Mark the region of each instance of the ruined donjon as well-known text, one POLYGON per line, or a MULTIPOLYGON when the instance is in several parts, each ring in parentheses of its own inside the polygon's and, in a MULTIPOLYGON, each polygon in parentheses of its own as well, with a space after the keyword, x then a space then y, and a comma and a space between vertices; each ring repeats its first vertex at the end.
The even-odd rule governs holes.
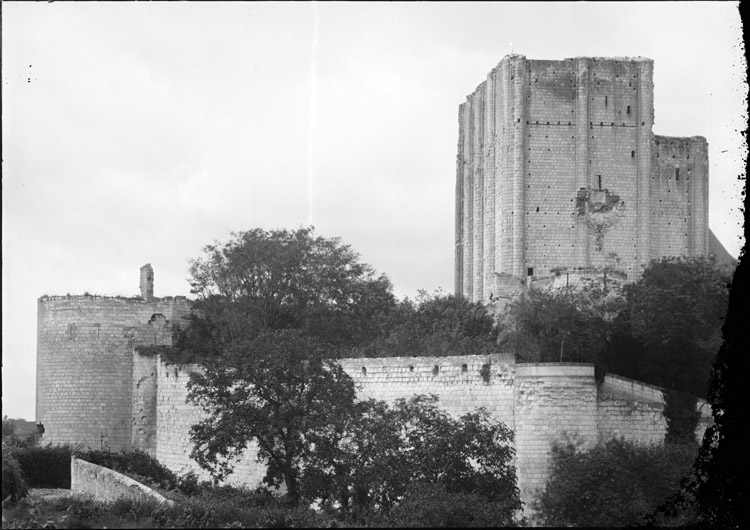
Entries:
MULTIPOLYGON (((560 61, 530 61, 516 54, 503 59, 461 108, 456 198, 456 292, 476 301, 493 302, 532 279, 562 271, 582 271, 607 267, 632 281, 650 259, 668 255, 698 255, 710 252, 709 244, 726 253, 707 228, 708 176, 705 138, 670 138, 653 136, 653 62, 647 59, 605 59, 579 58, 560 61)), ((176 473, 194 471, 204 480, 209 476, 190 458, 189 428, 202 419, 202 411, 186 402, 188 374, 203 369, 198 365, 176 365, 138 351, 140 346, 171 345, 173 326, 190 312, 191 302, 183 297, 154 297, 154 269, 146 264, 140 269, 140 294, 132 297, 76 296, 42 296, 38 301, 37 388, 36 419, 42 442, 76 444, 113 451, 136 448, 147 451, 176 473)), ((593 365, 570 363, 515 363, 512 351, 483 356, 341 359, 341 364, 358 386, 360 396, 392 401, 415 394, 438 394, 440 406, 455 416, 482 406, 515 431, 516 464, 522 500, 529 504, 548 478, 552 443, 571 436, 586 447, 615 436, 647 443, 663 443, 667 427, 663 389, 608 373, 597 385, 593 365)), ((254 460, 255 448, 251 444, 228 480, 256 487, 266 471, 254 460)), ((712 419, 706 402, 699 399, 698 439, 712 419)))
POLYGON ((473 301, 489 302, 509 295, 521 284, 560 273, 609 269, 627 281, 637 280, 650 260, 670 256, 709 255, 707 141, 702 137, 677 138, 654 135, 653 61, 645 58, 576 58, 561 60, 529 60, 521 55, 509 55, 504 58, 459 108, 459 134, 456 176, 455 261, 455 292, 473 301))

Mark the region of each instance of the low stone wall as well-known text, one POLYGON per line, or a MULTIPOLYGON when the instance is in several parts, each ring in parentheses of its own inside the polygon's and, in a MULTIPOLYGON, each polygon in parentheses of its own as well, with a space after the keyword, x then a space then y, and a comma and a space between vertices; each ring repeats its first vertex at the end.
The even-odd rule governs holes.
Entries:
MULTIPOLYGON (((528 515, 535 495, 544 488, 549 477, 553 444, 567 440, 579 443, 583 449, 592 448, 598 441, 618 437, 646 444, 663 444, 667 426, 663 412, 664 406, 663 389, 624 377, 608 374, 601 385, 597 385, 593 365, 577 363, 515 363, 510 355, 495 354, 477 356, 368 358, 340 359, 340 364, 356 383, 359 397, 383 400, 392 405, 395 400, 419 394, 435 394, 439 396, 438 406, 456 418, 478 407, 484 407, 497 420, 506 423, 515 433, 516 465, 521 496, 527 507, 528 515)), ((204 418, 205 414, 195 405, 187 402, 187 383, 191 373, 203 369, 198 365, 169 365, 160 359, 156 363, 156 458, 177 475, 192 471, 202 480, 209 480, 211 476, 191 459, 190 428, 204 418)), ((260 484, 266 472, 265 466, 256 460, 257 446, 251 443, 225 482, 255 487, 260 484)), ((711 420, 710 409, 703 400, 697 404, 702 414, 696 433, 699 439, 711 420)))
MULTIPOLYGON (((664 389, 659 387, 614 374, 607 374, 598 392, 598 400, 599 434, 605 439, 620 437, 633 441, 650 444, 662 444, 667 428, 667 422, 663 413, 665 404, 664 389)), ((696 410, 700 416, 695 432, 696 441, 701 442, 705 431, 713 422, 710 406, 704 399, 697 399, 696 410)))
POLYGON ((515 363, 510 355, 493 354, 489 355, 478 355, 431 357, 352 358, 339 360, 341 366, 354 381, 361 399, 371 398, 384 401, 391 405, 399 398, 409 398, 417 394, 435 394, 439 396, 438 406, 456 418, 483 406, 494 418, 507 424, 510 428, 514 429, 513 394, 513 382, 515 371, 515 363))
POLYGON ((157 500, 158 502, 172 504, 173 502, 150 488, 132 479, 113 470, 72 457, 71 462, 71 491, 75 493, 90 495, 96 500, 102 502, 112 502, 121 498, 137 500, 157 500))

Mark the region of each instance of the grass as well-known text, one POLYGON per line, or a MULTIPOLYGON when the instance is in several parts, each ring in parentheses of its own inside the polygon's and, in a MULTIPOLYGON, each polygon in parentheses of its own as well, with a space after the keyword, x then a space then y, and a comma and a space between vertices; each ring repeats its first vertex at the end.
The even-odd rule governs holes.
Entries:
POLYGON ((249 491, 217 488, 191 497, 185 497, 173 506, 161 504, 156 501, 138 501, 122 499, 112 502, 98 502, 82 495, 72 495, 51 499, 41 499, 38 491, 13 505, 4 502, 2 512, 2 528, 14 529, 27 528, 269 528, 330 527, 334 520, 306 508, 289 508, 277 497, 260 495, 249 491))

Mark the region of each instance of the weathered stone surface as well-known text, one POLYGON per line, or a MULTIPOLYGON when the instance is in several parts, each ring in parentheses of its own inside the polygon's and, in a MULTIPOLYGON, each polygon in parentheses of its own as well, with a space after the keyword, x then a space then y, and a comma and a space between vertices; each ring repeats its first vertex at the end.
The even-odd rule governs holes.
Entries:
POLYGON ((171 326, 189 311, 189 302, 185 297, 143 299, 138 297, 131 298, 84 295, 41 297, 38 302, 37 376, 36 422, 44 426, 43 443, 76 443, 96 449, 109 449, 115 451, 132 447, 139 447, 153 454, 154 449, 155 381, 155 360, 139 359, 134 362, 134 347, 142 345, 171 345, 171 326))
POLYGON ((529 60, 517 54, 505 57, 459 108, 459 136, 456 179, 456 250, 455 291, 473 301, 491 302, 504 298, 510 285, 502 277, 547 276, 553 269, 589 269, 615 265, 631 281, 637 279, 651 258, 708 255, 708 157, 705 137, 673 138, 653 135, 653 61, 643 58, 578 58, 559 61, 529 60), (577 211, 576 202, 582 191, 588 196, 586 212, 577 211), (618 201, 609 205, 597 202, 598 195, 618 197, 618 201))
POLYGON ((161 503, 173 504, 173 502, 147 486, 113 470, 72 457, 71 462, 71 492, 90 496, 101 502, 112 502, 118 499, 123 498, 140 501, 147 500, 156 500, 161 503))

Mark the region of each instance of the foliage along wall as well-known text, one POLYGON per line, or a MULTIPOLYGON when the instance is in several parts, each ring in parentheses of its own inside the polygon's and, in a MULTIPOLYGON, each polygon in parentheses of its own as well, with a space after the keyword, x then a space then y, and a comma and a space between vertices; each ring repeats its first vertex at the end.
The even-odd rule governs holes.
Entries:
MULTIPOLYGON (((662 443, 666 432, 663 391, 657 387, 609 374, 601 385, 596 384, 593 365, 576 363, 548 363, 516 364, 510 355, 484 356, 367 358, 341 359, 341 364, 358 386, 360 396, 389 402, 419 394, 436 394, 440 397, 439 405, 452 415, 459 416, 480 407, 486 408, 497 420, 502 421, 515 431, 516 463, 522 500, 529 505, 537 490, 543 488, 548 478, 552 444, 567 439, 589 447, 594 445, 599 437, 621 437, 650 444, 662 443)), ((189 458, 192 447, 189 438, 189 428, 203 417, 199 408, 186 402, 188 374, 202 368, 198 365, 169 365, 156 358, 151 358, 156 366, 155 453, 158 460, 178 474, 194 471, 204 481, 211 477, 189 458)), ((255 460, 255 450, 251 445, 226 482, 254 487, 260 484, 265 473, 265 467, 255 460)), ((699 400, 701 419, 695 435, 700 439, 711 419, 709 406, 699 400)))

